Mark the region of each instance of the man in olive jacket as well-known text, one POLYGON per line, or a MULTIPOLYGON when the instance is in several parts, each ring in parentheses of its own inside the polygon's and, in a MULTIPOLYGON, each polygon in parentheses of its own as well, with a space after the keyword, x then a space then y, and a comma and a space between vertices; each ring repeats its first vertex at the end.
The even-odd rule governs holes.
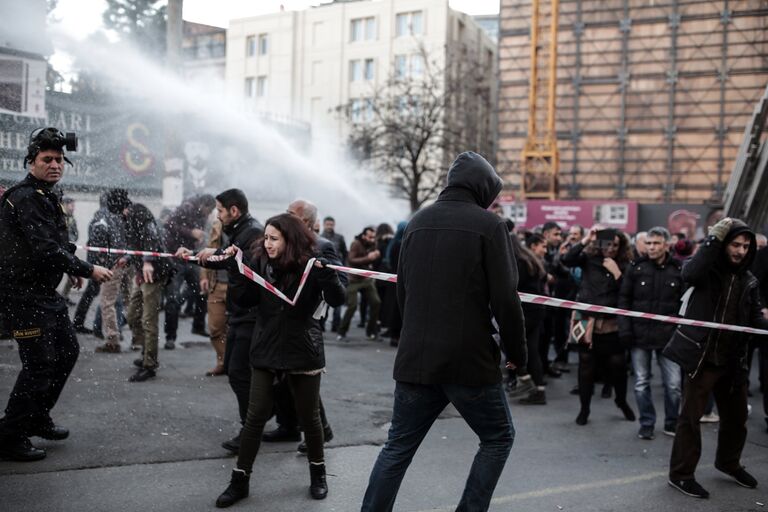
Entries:
POLYGON ((398 489, 413 455, 435 420, 449 402, 453 404, 481 441, 457 511, 486 511, 513 442, 514 429, 501 382, 499 347, 494 340, 493 318, 498 322, 498 332, 511 368, 525 366, 527 357, 523 314, 516 290, 518 277, 505 220, 486 210, 502 189, 502 183, 491 165, 478 154, 468 152, 458 155, 448 172, 447 185, 434 204, 417 213, 410 222, 404 235, 398 267, 397 295, 404 322, 394 368, 395 388, 392 421, 388 439, 372 471, 361 510, 379 512, 392 510, 398 489))

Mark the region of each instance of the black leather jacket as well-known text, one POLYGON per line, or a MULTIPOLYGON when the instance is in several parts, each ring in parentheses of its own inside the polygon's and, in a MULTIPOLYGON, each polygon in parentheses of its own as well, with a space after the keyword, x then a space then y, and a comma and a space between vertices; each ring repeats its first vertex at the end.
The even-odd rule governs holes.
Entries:
MULTIPOLYGON (((246 280, 246 287, 238 288, 232 298, 243 308, 255 308, 258 312, 250 350, 250 362, 252 367, 272 370, 305 371, 322 369, 325 365, 322 331, 317 313, 323 299, 332 307, 337 307, 345 303, 345 292, 336 272, 328 268, 312 268, 296 305, 292 306, 257 284, 246 280)), ((298 289, 302 269, 292 273, 281 273, 279 269, 269 268, 270 262, 265 255, 252 262, 244 261, 249 267, 269 281, 289 297, 293 297, 298 289)))
MULTIPOLYGON (((234 324, 256 321, 256 312, 253 308, 242 307, 232 298, 242 293, 251 284, 241 276, 234 260, 231 258, 220 262, 209 262, 200 265, 206 268, 219 269, 226 269, 228 273, 228 286, 226 300, 226 309, 229 315, 229 323, 234 324)), ((243 251, 245 260, 250 260, 254 255, 259 241, 263 236, 264 229, 260 222, 247 213, 233 223, 223 227, 223 233, 228 239, 228 245, 223 245, 215 254, 221 254, 223 250, 229 245, 235 245, 243 251)))
POLYGON ((60 202, 61 197, 49 183, 37 179, 30 174, 23 180, 6 191, 0 200, 0 274, 2 281, 0 288, 0 306, 25 302, 51 310, 67 309, 65 301, 55 290, 65 273, 81 277, 89 277, 93 270, 93 265, 76 257, 74 253, 76 249, 75 245, 69 242, 65 215, 60 202))
MULTIPOLYGON (((681 273, 682 263, 668 255, 663 263, 659 265, 644 256, 632 262, 627 268, 623 276, 618 307, 631 310, 675 316, 680 308, 680 300, 685 288, 681 273)), ((674 324, 622 316, 618 316, 620 337, 631 341, 631 346, 649 350, 662 349, 669 340, 675 329, 674 324)))

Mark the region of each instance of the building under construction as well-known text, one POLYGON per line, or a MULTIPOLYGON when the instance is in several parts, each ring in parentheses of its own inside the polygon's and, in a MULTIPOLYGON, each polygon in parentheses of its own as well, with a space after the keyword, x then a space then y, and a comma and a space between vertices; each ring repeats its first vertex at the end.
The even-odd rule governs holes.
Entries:
POLYGON ((747 124, 768 83, 768 3, 763 0, 728 1, 656 0, 501 0, 499 46, 499 120, 497 166, 507 182, 508 192, 519 199, 625 199, 645 202, 714 203, 721 201, 747 124))

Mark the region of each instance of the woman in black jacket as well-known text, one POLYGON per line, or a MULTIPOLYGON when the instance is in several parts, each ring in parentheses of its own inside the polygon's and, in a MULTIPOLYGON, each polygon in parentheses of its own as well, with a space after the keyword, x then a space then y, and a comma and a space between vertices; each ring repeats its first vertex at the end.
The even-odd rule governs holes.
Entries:
MULTIPOLYGON (((243 307, 255 307, 257 314, 250 354, 252 370, 250 394, 246 421, 243 429, 236 467, 233 471, 230 485, 216 502, 216 507, 228 507, 248 495, 249 476, 260 445, 263 429, 273 410, 273 382, 276 377, 286 375, 294 395, 297 415, 305 435, 311 478, 310 493, 314 499, 324 499, 327 494, 323 449, 323 432, 318 409, 320 381, 325 364, 322 333, 319 319, 322 314, 322 300, 334 308, 344 303, 345 293, 336 273, 318 261, 312 269, 296 304, 292 306, 255 283, 248 287, 240 287, 243 292, 232 298, 243 307)), ((315 255, 314 236, 298 218, 288 214, 280 214, 267 221, 262 244, 256 252, 255 260, 246 264, 289 297, 293 297, 298 289, 306 262, 315 255)))
MULTIPOLYGON (((582 313, 582 335, 579 344, 579 357, 578 380, 581 409, 575 421, 580 425, 585 425, 588 420, 597 367, 614 388, 616 393, 615 402, 627 421, 635 421, 635 415, 626 401, 627 383, 627 365, 626 348, 620 342, 616 315, 582 313)), ((582 271, 582 280, 577 297, 579 301, 602 306, 616 307, 618 303, 622 273, 631 258, 631 251, 627 235, 617 230, 611 229, 599 230, 594 226, 582 241, 574 245, 560 260, 568 267, 580 267, 582 271)))
MULTIPOLYGON (((518 401, 524 405, 546 405, 545 385, 542 362, 539 353, 539 346, 544 315, 543 306, 523 302, 522 307, 525 320, 525 328, 528 356, 527 368, 520 368, 516 369, 518 379, 515 387, 510 389, 510 398, 523 397, 518 401)), ((543 262, 543 258, 546 253, 546 242, 540 234, 533 234, 526 239, 527 248, 519 240, 515 234, 510 234, 519 276, 517 291, 541 295, 545 295, 547 275, 543 262)))

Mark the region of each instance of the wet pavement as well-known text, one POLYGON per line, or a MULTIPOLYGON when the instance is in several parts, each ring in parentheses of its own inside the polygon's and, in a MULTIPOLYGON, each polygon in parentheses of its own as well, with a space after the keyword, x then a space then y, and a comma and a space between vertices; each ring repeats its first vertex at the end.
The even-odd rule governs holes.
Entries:
MULTIPOLYGON (((143 383, 128 383, 137 353, 97 354, 93 352, 100 339, 80 334, 81 356, 52 416, 57 423, 71 430, 70 438, 61 442, 32 440, 49 452, 45 460, 32 463, 0 462, 0 511, 192 511, 213 509, 216 496, 225 489, 234 460, 219 444, 238 431, 236 403, 225 377, 203 376, 214 363, 214 353, 206 339, 190 333, 191 321, 182 319, 177 350, 160 350, 158 377, 143 383)), ((707 502, 686 497, 667 487, 666 472, 672 439, 658 432, 655 441, 637 440, 637 424, 626 422, 612 401, 595 397, 589 424, 583 428, 574 424, 579 400, 568 393, 576 381, 574 363, 570 373, 549 382, 547 406, 511 406, 517 434, 515 444, 495 494, 491 511, 658 511, 690 509, 705 511, 768 511, 768 439, 755 375, 748 440, 742 461, 761 483, 757 490, 742 489, 712 467, 718 424, 703 425, 704 451, 696 478, 713 494, 707 502)), ((326 336, 327 374, 323 378, 321 393, 335 437, 326 447, 329 495, 322 503, 309 499, 307 460, 296 454, 296 443, 263 443, 251 481, 251 496, 234 506, 233 510, 298 511, 358 511, 371 468, 385 438, 392 404, 392 366, 396 350, 384 342, 365 341, 362 330, 353 329, 348 342, 338 342, 330 332, 326 336)), ((406 475, 395 509, 404 511, 453 510, 458 501, 477 445, 477 438, 452 409, 447 409, 435 424, 406 475)), ((0 404, 3 408, 20 366, 14 341, 2 340, 0 344, 0 404)), ((660 385, 656 381, 653 390, 660 411, 660 385)), ((128 329, 123 347, 128 348, 128 329)))

